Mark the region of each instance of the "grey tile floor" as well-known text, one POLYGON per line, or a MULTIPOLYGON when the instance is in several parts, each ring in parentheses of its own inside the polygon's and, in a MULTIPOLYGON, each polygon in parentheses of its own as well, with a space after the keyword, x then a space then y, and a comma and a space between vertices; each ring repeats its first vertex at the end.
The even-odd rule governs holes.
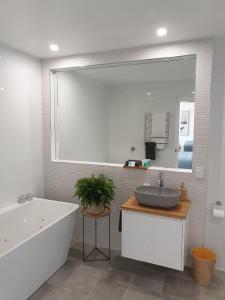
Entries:
POLYGON ((88 262, 82 262, 82 251, 78 248, 70 250, 67 263, 46 282, 29 300, 112 300, 157 300, 155 299, 167 300, 225 300, 225 272, 216 271, 212 282, 210 286, 206 288, 200 286, 195 283, 191 274, 191 269, 186 268, 184 272, 181 272, 157 266, 123 258, 117 252, 113 253, 111 261, 88 262))

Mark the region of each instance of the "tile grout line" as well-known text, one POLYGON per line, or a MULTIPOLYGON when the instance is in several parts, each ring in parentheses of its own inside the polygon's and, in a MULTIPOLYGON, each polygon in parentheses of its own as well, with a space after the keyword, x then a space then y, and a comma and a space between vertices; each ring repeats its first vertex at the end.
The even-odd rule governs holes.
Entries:
POLYGON ((160 300, 163 293, 163 289, 164 289, 166 283, 166 279, 168 275, 169 274, 165 274, 165 276, 163 284, 162 289, 159 294, 159 300, 160 300))
POLYGON ((133 280, 135 276, 135 272, 134 274, 133 272, 132 277, 129 282, 125 292, 122 298, 122 300, 123 300, 128 291, 128 290, 131 286, 133 280))

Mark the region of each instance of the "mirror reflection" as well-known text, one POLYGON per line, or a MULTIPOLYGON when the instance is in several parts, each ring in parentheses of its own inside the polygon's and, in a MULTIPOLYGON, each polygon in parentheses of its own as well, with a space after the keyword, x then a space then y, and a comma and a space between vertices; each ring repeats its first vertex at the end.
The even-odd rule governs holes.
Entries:
POLYGON ((153 166, 188 169, 192 169, 192 161, 194 130, 196 57, 191 56, 172 59, 154 60, 133 63, 58 70, 53 71, 52 92, 53 96, 52 103, 54 107, 54 155, 56 160, 82 161, 87 162, 116 163, 123 164, 129 159, 143 160, 150 159, 153 166))

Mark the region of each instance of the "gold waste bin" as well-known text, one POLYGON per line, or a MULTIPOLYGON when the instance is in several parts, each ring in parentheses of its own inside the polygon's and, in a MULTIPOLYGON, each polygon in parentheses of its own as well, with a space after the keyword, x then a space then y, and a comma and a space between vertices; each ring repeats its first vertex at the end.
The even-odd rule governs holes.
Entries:
POLYGON ((200 285, 207 286, 210 284, 213 275, 216 259, 216 254, 212 251, 206 248, 195 248, 193 249, 192 250, 192 256, 193 276, 194 278, 200 285))

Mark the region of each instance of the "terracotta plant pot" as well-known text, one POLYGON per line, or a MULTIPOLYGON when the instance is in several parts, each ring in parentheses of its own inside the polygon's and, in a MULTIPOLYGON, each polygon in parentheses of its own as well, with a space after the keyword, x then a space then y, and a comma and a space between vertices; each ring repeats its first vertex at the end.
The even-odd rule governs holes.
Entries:
POLYGON ((91 218, 99 218, 104 217, 110 214, 111 210, 111 208, 109 207, 105 207, 102 205, 100 206, 91 206, 87 208, 81 207, 81 211, 80 209, 82 215, 91 218))
POLYGON ((98 205, 100 206, 93 205, 91 206, 90 206, 84 209, 88 214, 93 215, 100 215, 104 213, 105 209, 104 205, 98 205))

